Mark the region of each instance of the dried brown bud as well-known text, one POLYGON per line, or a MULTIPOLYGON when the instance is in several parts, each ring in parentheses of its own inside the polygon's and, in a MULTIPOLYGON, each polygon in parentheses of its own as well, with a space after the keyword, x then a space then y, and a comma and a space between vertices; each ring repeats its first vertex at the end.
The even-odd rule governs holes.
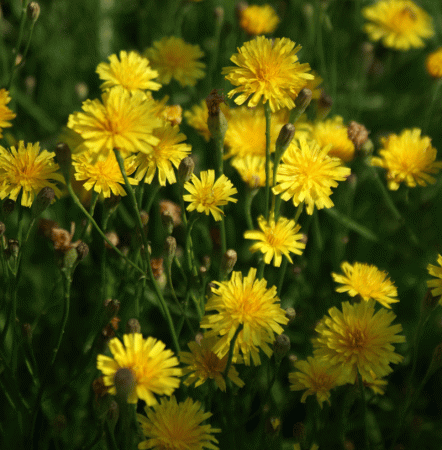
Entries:
POLYGON ((206 99, 206 103, 208 108, 209 117, 213 117, 219 115, 221 111, 220 109, 220 105, 221 103, 225 103, 225 99, 224 95, 219 93, 217 89, 213 89, 209 94, 206 99))
POLYGON ((179 182, 182 183, 188 181, 193 173, 195 167, 195 163, 191 157, 187 156, 180 163, 178 170, 177 177, 179 182))
POLYGON ((53 227, 54 228, 58 228, 59 226, 57 222, 52 220, 46 219, 40 219, 38 225, 38 232, 46 238, 51 240, 51 235, 53 227))
POLYGON ((7 247, 5 251, 6 256, 8 259, 11 258, 16 259, 18 256, 19 250, 20 248, 19 241, 15 239, 9 239, 7 243, 7 247))
POLYGON ((163 275, 164 271, 163 262, 163 258, 152 258, 151 261, 151 266, 153 273, 154 279, 158 279, 163 275))
POLYGON ((139 322, 136 318, 132 318, 128 320, 126 324, 126 328, 125 333, 127 334, 136 333, 140 333, 141 331, 141 326, 139 322))
POLYGON ((77 261, 81 261, 82 260, 87 256, 89 252, 89 248, 87 244, 85 242, 81 241, 76 245, 76 249, 78 257, 77 261))
POLYGON ((159 203, 160 210, 160 214, 167 212, 172 216, 174 228, 182 224, 181 214, 181 210, 180 206, 175 203, 168 200, 161 200, 159 203))
POLYGON ((51 240, 53 241, 55 250, 58 250, 63 253, 68 251, 72 248, 79 244, 71 242, 75 231, 75 225, 72 221, 71 228, 70 232, 61 228, 55 227, 51 228, 51 240))
POLYGON ((348 126, 347 129, 348 138, 352 141, 356 149, 356 150, 360 150, 365 143, 368 139, 369 131, 365 127, 365 126, 354 121, 351 121, 348 126))

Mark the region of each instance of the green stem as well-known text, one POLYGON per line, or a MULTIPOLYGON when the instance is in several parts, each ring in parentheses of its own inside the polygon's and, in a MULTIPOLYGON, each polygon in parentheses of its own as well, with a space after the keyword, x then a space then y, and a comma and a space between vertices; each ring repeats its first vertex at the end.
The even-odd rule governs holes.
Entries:
POLYGON ((257 193, 258 193, 259 189, 253 189, 247 188, 245 200, 245 215, 247 226, 249 230, 253 230, 254 229, 251 211, 252 204, 253 200, 257 193))
POLYGON ((359 371, 358 369, 357 374, 358 382, 360 395, 361 399, 361 404, 364 426, 364 434, 365 450, 369 450, 370 446, 368 436, 367 410, 364 388, 364 387, 361 375, 359 371))
POLYGON ((213 76, 216 70, 216 66, 218 62, 219 49, 220 45, 220 36, 222 28, 223 21, 218 18, 215 18, 215 29, 213 43, 213 49, 211 53, 210 61, 209 66, 207 77, 207 84, 210 91, 213 86, 213 76))
POLYGON ((243 328, 243 324, 239 324, 239 325, 230 343, 230 345, 227 362, 223 375, 224 379, 227 379, 228 375, 232 362, 235 344, 236 341, 239 334, 242 330, 243 328))
MULTIPOLYGON (((89 213, 90 217, 93 217, 96 205, 98 198, 98 194, 94 189, 92 192, 91 205, 90 203, 89 213)), ((80 235, 80 239, 83 240, 85 235, 89 238, 89 232, 90 222, 91 224, 89 217, 80 235)))
POLYGON ((300 216, 303 210, 304 206, 304 202, 303 202, 298 205, 294 219, 294 220, 297 225, 300 216))
MULTIPOLYGON (((223 214, 220 223, 220 228, 221 248, 221 258, 223 257, 226 252, 227 248, 226 239, 225 220, 224 216, 223 214)), ((220 279, 222 275, 221 272, 221 263, 220 265, 220 279)), ((221 205, 220 209, 223 210, 223 208, 221 205)))
POLYGON ((152 192, 150 192, 149 199, 144 210, 149 214, 153 203, 158 193, 161 188, 161 186, 157 181, 152 187, 152 192))
POLYGON ((283 257, 282 266, 279 272, 279 278, 277 290, 277 291, 280 297, 281 295, 282 287, 286 272, 288 263, 288 260, 286 256, 283 257))
POLYGON ((433 93, 430 105, 427 109, 424 122, 422 126, 422 131, 423 133, 427 132, 427 130, 429 126, 431 118, 433 115, 433 110, 437 100, 440 89, 442 85, 442 79, 439 79, 435 84, 435 86, 433 86, 433 93))
POLYGON ((266 138, 266 149, 265 172, 266 179, 265 186, 265 219, 268 220, 269 216, 270 187, 270 152, 271 134, 270 136, 271 128, 271 110, 270 105, 268 100, 264 105, 266 125, 266 130, 265 134, 266 138))

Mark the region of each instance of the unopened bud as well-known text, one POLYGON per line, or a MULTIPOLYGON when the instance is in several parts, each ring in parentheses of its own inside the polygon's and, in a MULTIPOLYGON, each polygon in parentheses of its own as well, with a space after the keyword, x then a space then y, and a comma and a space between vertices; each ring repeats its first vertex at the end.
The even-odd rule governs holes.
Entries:
POLYGON ((149 219, 149 215, 146 211, 142 210, 140 212, 140 216, 141 222, 144 228, 145 227, 146 227, 148 223, 149 219))
POLYGON ((300 92, 296 98, 295 102, 296 104, 296 108, 298 108, 303 111, 301 112, 303 113, 309 105, 312 99, 313 94, 310 88, 303 88, 300 92))
POLYGON ((177 176, 180 183, 184 183, 190 179, 193 173, 195 167, 195 163, 191 157, 187 156, 180 163, 178 170, 177 176))
POLYGON ((292 123, 288 123, 281 127, 278 137, 276 141, 275 152, 275 164, 278 164, 282 156, 287 148, 290 144, 293 139, 295 132, 295 127, 292 123))
POLYGON ((114 383, 117 393, 117 397, 121 400, 125 402, 127 401, 129 396, 135 388, 136 384, 136 378, 134 374, 131 369, 127 368, 121 368, 116 371, 114 378, 114 383))
POLYGON ((219 7, 215 7, 214 12, 214 16, 217 24, 220 25, 223 23, 224 19, 224 8, 221 6, 217 6, 219 7))
POLYGON ((284 334, 279 334, 276 338, 273 345, 274 354, 276 361, 280 362, 289 351, 291 346, 289 337, 288 336, 284 334))
POLYGON ((229 249, 224 253, 221 264, 221 273, 225 276, 231 273, 237 261, 237 253, 234 249, 229 249))
POLYGON ((55 150, 56 158, 62 172, 67 182, 69 180, 70 174, 71 163, 72 163, 71 151, 69 147, 66 143, 61 142, 56 145, 55 150))
POLYGON ((165 241, 165 248, 167 256, 167 259, 169 263, 170 264, 175 256, 176 252, 177 244, 176 239, 172 236, 168 236, 165 241))
POLYGON ((296 316, 296 312, 294 308, 293 308, 290 307, 285 309, 285 315, 288 319, 289 320, 288 323, 289 324, 293 322, 296 316))
POLYGON ((40 190, 38 194, 34 203, 34 209, 33 213, 34 217, 38 217, 55 199, 55 194, 54 190, 50 187, 46 186, 40 190))
POLYGON ((82 241, 76 247, 76 249, 78 257, 77 262, 81 261, 82 260, 87 256, 89 252, 89 248, 87 244, 86 243, 82 241))
POLYGON ((173 218, 171 212, 166 210, 161 213, 161 218, 162 224, 166 233, 169 235, 171 235, 173 231, 174 227, 174 223, 173 218))
MULTIPOLYGON (((119 239, 118 234, 112 231, 109 231, 104 234, 114 247, 117 247, 119 244, 119 239)), ((104 243, 105 247, 109 249, 113 248, 106 240, 104 243)))
POLYGON ((248 6, 247 2, 243 1, 241 1, 237 3, 235 7, 235 12, 238 19, 239 20, 241 20, 242 15, 245 10, 246 10, 248 6))
POLYGON ((4 234, 6 230, 6 227, 4 223, 2 222, 0 222, 0 236, 1 238, 4 234))
POLYGON ((126 326, 125 332, 126 334, 137 333, 141 333, 141 326, 139 322, 136 318, 132 318, 127 321, 126 326))
POLYGON ((16 202, 11 199, 7 198, 9 199, 5 199, 2 205, 3 213, 7 216, 11 214, 14 211, 16 202))
POLYGON ((35 23, 37 20, 40 14, 40 7, 38 3, 34 1, 33 1, 29 3, 27 7, 27 15, 30 20, 35 23))
POLYGON ((320 121, 322 120, 328 115, 331 110, 333 103, 333 101, 330 95, 329 95, 324 92, 322 92, 317 104, 317 120, 320 121))
POLYGON ((360 150, 365 143, 368 139, 369 131, 365 127, 365 126, 354 121, 351 121, 348 126, 347 129, 348 138, 352 141, 356 149, 356 150, 360 150))

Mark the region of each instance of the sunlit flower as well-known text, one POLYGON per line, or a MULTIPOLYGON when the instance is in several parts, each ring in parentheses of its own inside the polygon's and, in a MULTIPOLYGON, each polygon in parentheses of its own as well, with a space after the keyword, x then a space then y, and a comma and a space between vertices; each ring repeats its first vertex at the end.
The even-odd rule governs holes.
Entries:
POLYGON ((308 72, 311 67, 307 64, 300 64, 296 53, 302 48, 287 38, 268 39, 262 35, 244 44, 230 59, 236 66, 224 67, 222 73, 233 85, 238 87, 228 93, 229 99, 236 94, 241 94, 235 98, 235 102, 240 105, 246 102, 250 107, 257 106, 260 101, 269 102, 270 107, 273 112, 284 106, 292 110, 295 106, 294 101, 299 93, 314 76, 308 72))
MULTIPOLYGON (((111 193, 115 195, 125 196, 126 192, 121 185, 125 183, 119 166, 114 153, 109 153, 108 157, 97 158, 89 151, 74 154, 71 161, 75 171, 74 175, 76 180, 81 181, 85 181, 83 185, 84 189, 89 190, 93 189, 98 193, 102 193, 105 198, 110 197, 111 193)), ((135 171, 136 167, 133 156, 124 159, 125 170, 127 175, 131 175, 135 171)), ((138 181, 132 178, 128 178, 131 184, 138 184, 138 181)))
POLYGON ((437 78, 442 78, 442 46, 435 51, 431 53, 427 56, 425 64, 426 66, 427 71, 432 77, 437 78))
POLYGON ((134 51, 128 52, 120 51, 120 61, 116 54, 109 56, 109 63, 102 62, 98 65, 96 70, 101 80, 105 80, 100 89, 105 90, 115 86, 120 85, 132 92, 139 90, 158 90, 162 85, 152 80, 158 77, 158 72, 152 69, 148 59, 140 55, 134 51))
POLYGON ((347 262, 342 262, 341 268, 345 275, 331 273, 334 281, 343 285, 336 288, 337 293, 347 292, 352 297, 359 295, 363 300, 367 301, 370 299, 376 300, 386 308, 391 308, 390 304, 398 302, 397 295, 397 290, 387 273, 379 270, 376 266, 357 262, 352 265, 347 262))
POLYGON ((151 62, 153 68, 158 71, 159 75, 158 80, 164 84, 169 84, 171 79, 175 79, 182 87, 189 86, 195 86, 199 79, 204 78, 205 74, 204 70, 206 65, 197 60, 205 55, 199 46, 186 43, 182 38, 172 36, 170 37, 164 37, 159 41, 155 41, 152 47, 147 49, 145 53, 151 62))
POLYGON ((363 9, 363 15, 369 22, 364 27, 371 40, 376 41, 382 40, 384 46, 399 50, 408 50, 411 48, 419 48, 425 45, 423 39, 429 38, 434 35, 434 31, 431 17, 411 0, 380 0, 374 4, 363 9))
POLYGON ((250 35, 272 34, 275 31, 280 21, 278 16, 272 6, 266 4, 261 6, 257 5, 250 5, 240 10, 240 15, 239 20, 241 28, 250 35))
MULTIPOLYGON (((220 390, 226 391, 226 385, 223 374, 227 364, 228 354, 221 359, 211 350, 216 343, 217 337, 215 336, 210 338, 203 338, 200 342, 192 341, 187 344, 191 352, 181 352, 179 356, 182 363, 187 364, 187 367, 183 369, 183 375, 190 374, 183 384, 189 386, 195 382, 195 387, 202 385, 208 378, 213 379, 220 390)), ((229 369, 228 378, 240 388, 244 386, 244 382, 239 378, 238 373, 233 365, 229 369)))
POLYGON ((276 180, 278 184, 273 189, 274 194, 282 194, 281 198, 286 201, 292 199, 295 206, 305 201, 308 214, 313 214, 314 206, 320 209, 333 207, 334 205, 330 198, 332 192, 331 188, 338 185, 337 181, 344 181, 350 174, 350 168, 344 167, 340 159, 328 155, 328 147, 321 148, 313 141, 308 143, 303 139, 301 139, 299 148, 294 140, 290 145, 282 157, 282 162, 278 167, 276 180))
POLYGON ((180 132, 178 125, 172 126, 168 121, 161 127, 153 130, 153 135, 160 140, 158 144, 154 145, 151 152, 147 153, 139 153, 135 160, 138 167, 135 178, 140 181, 145 177, 145 183, 151 183, 158 168, 158 181, 161 186, 166 186, 166 181, 170 184, 176 183, 176 179, 173 167, 178 168, 181 160, 190 154, 191 146, 182 142, 186 139, 186 136, 180 132))
POLYGON ((49 187, 53 189, 57 197, 61 196, 61 191, 54 182, 64 182, 63 176, 57 172, 59 166, 53 160, 55 153, 44 150, 40 152, 40 148, 39 143, 31 144, 29 142, 25 148, 24 141, 19 141, 18 148, 13 146, 8 150, 0 146, 0 199, 8 197, 15 202, 21 191, 21 205, 27 207, 31 206, 37 194, 45 187, 49 187))
POLYGON ((325 358, 331 366, 340 365, 350 371, 350 382, 356 382, 358 370, 363 380, 370 383, 382 378, 392 372, 391 363, 399 363, 404 358, 395 352, 392 344, 405 342, 405 337, 397 334, 403 330, 400 324, 391 325, 396 316, 392 311, 382 308, 375 313, 375 300, 351 304, 347 302, 342 302, 342 312, 335 307, 329 308, 328 313, 330 317, 326 316, 319 322, 315 329, 318 335, 313 341, 315 357, 325 358))
POLYGON ((268 222, 262 215, 258 219, 258 223, 261 230, 245 231, 244 238, 258 241, 250 247, 250 252, 261 251, 264 255, 264 263, 270 264, 272 260, 275 267, 280 267, 282 260, 282 255, 286 256, 286 258, 293 264, 290 253, 301 255, 306 243, 301 242, 304 234, 298 233, 301 227, 293 221, 280 216, 276 222, 272 214, 268 222))
POLYGON ((153 408, 146 407, 145 410, 147 417, 137 413, 137 418, 140 424, 146 440, 138 444, 138 449, 169 450, 201 450, 205 449, 218 450, 218 442, 212 434, 221 432, 221 430, 213 428, 209 425, 204 425, 201 423, 213 415, 209 412, 205 413, 201 410, 201 403, 193 400, 189 397, 183 402, 178 403, 173 395, 170 399, 160 399, 160 404, 155 405, 153 408))
MULTIPOLYGON (((427 285, 431 290, 432 295, 435 297, 442 295, 442 267, 435 266, 430 264, 426 267, 430 275, 436 277, 436 279, 428 280, 427 285)), ((442 257, 439 253, 437 263, 442 266, 442 257)))
MULTIPOLYGON (((230 161, 232 166, 236 169, 245 183, 252 189, 265 186, 266 179, 265 168, 265 156, 251 155, 247 155, 244 157, 235 157, 230 161)), ((270 183, 272 179, 273 164, 270 160, 270 183)))
POLYGON ((308 357, 307 360, 302 360, 296 361, 294 365, 297 371, 289 373, 290 390, 296 391, 301 390, 305 390, 301 398, 301 402, 304 403, 309 395, 316 395, 317 400, 321 408, 324 401, 327 401, 330 405, 330 391, 334 388, 349 382, 349 374, 344 366, 331 366, 327 359, 308 357))
POLYGON ((157 403, 155 395, 166 395, 170 396, 179 385, 181 380, 177 377, 182 375, 181 369, 177 367, 179 363, 171 350, 166 350, 163 342, 151 337, 144 339, 141 333, 123 334, 124 347, 118 338, 110 339, 109 346, 113 358, 101 354, 97 356, 97 368, 103 373, 105 386, 110 386, 109 393, 113 395, 117 394, 114 380, 121 369, 128 369, 136 380, 128 396, 128 403, 136 403, 138 399, 144 400, 150 406, 157 403))
POLYGON ((152 130, 161 124, 160 119, 156 118, 153 111, 155 104, 153 100, 146 97, 141 91, 137 91, 132 94, 121 86, 116 86, 102 94, 102 103, 98 100, 87 100, 82 104, 83 111, 69 115, 68 127, 80 134, 84 141, 82 145, 94 153, 106 156, 116 147, 124 154, 141 151, 147 153, 151 151, 153 145, 158 144, 158 138, 153 136, 152 130))
POLYGON ((218 340, 212 349, 221 359, 228 353, 231 341, 239 326, 243 324, 243 328, 239 333, 235 342, 233 356, 243 356, 246 365, 250 365, 250 357, 255 365, 261 364, 259 349, 261 348, 269 358, 273 352, 271 347, 276 336, 283 332, 282 326, 288 323, 284 310, 280 307, 279 299, 276 295, 276 286, 267 289, 267 281, 263 279, 256 279, 256 268, 251 268, 247 276, 243 277, 241 272, 232 272, 230 281, 220 282, 213 281, 217 285, 212 290, 212 294, 206 305, 206 312, 217 311, 216 314, 205 315, 200 324, 201 328, 211 329, 206 333, 206 337, 219 336, 218 340))
POLYGON ((11 127, 13 125, 9 121, 15 118, 16 114, 6 106, 11 100, 8 90, 4 89, 0 89, 0 138, 3 137, 2 133, 2 129, 7 127, 11 127))
POLYGON ((343 118, 339 115, 321 122, 316 122, 312 127, 311 138, 315 140, 321 148, 326 146, 331 145, 328 155, 333 157, 337 157, 346 162, 350 161, 354 158, 355 148, 353 142, 348 138, 347 128, 343 123, 343 118))
POLYGON ((191 203, 187 207, 187 211, 195 211, 209 215, 210 212, 216 221, 221 221, 223 212, 219 207, 225 205, 230 201, 236 203, 237 199, 230 197, 238 192, 229 179, 223 173, 215 182, 215 174, 214 170, 200 172, 200 179, 193 173, 191 180, 185 183, 184 188, 190 193, 183 196, 184 201, 191 203))
POLYGON ((407 129, 403 131, 400 135, 392 134, 385 138, 381 138, 382 147, 379 151, 380 157, 372 157, 371 164, 375 166, 381 167, 387 170, 387 181, 389 189, 393 190, 397 190, 401 182, 405 182, 408 187, 424 186, 428 183, 432 184, 436 181, 434 177, 430 175, 438 172, 442 167, 442 162, 436 162, 437 150, 431 144, 431 140, 428 136, 421 137, 421 130, 416 128, 411 130, 407 129))

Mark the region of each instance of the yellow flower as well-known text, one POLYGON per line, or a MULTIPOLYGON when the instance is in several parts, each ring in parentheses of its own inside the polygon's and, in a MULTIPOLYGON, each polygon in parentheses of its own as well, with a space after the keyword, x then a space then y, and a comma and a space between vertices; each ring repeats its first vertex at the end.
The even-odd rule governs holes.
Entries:
MULTIPOLYGON (((217 340, 216 336, 211 338, 203 338, 199 343, 195 341, 189 342, 188 346, 191 352, 181 352, 179 355, 181 362, 188 365, 183 371, 183 375, 190 374, 187 378, 184 383, 187 387, 196 382, 195 387, 200 386, 209 378, 214 380, 218 388, 222 391, 226 391, 226 385, 223 374, 227 364, 228 354, 220 359, 212 350, 217 340)), ((240 379, 236 370, 232 365, 229 370, 228 376, 231 381, 241 388, 245 383, 240 379)))
POLYGON ((313 214, 314 206, 320 209, 333 207, 334 205, 330 198, 332 192, 331 188, 338 185, 337 181, 344 181, 351 172, 349 168, 342 166, 342 161, 338 158, 328 156, 328 146, 322 149, 313 141, 308 144, 304 139, 300 139, 300 149, 295 142, 292 142, 282 157, 282 162, 278 167, 276 180, 278 184, 273 189, 274 194, 282 194, 281 198, 286 201, 292 199, 295 206, 305 201, 308 214, 313 214))
POLYGON ((222 282, 213 282, 218 286, 212 289, 212 294, 206 305, 206 311, 217 311, 217 314, 204 315, 199 327, 212 329, 206 333, 206 337, 221 336, 212 349, 221 359, 228 353, 231 341, 239 326, 243 324, 243 328, 239 333, 234 346, 234 357, 242 355, 246 365, 250 365, 250 357, 255 365, 260 365, 259 347, 270 358, 273 349, 269 346, 273 344, 275 337, 283 332, 281 325, 287 324, 288 320, 285 315, 285 311, 280 307, 279 299, 276 295, 276 286, 267 289, 267 281, 263 279, 256 279, 256 268, 251 268, 247 277, 243 277, 241 272, 232 272, 230 281, 222 282))
POLYGON ((437 151, 431 144, 431 139, 425 136, 421 137, 421 130, 416 128, 411 130, 405 130, 399 135, 392 134, 385 138, 381 138, 382 148, 379 153, 382 157, 373 157, 371 160, 371 165, 381 167, 387 170, 387 182, 390 190, 397 190, 401 182, 405 182, 408 187, 425 186, 427 182, 433 184, 436 180, 430 174, 436 174, 442 167, 442 162, 435 162, 437 151))
POLYGON ((348 301, 342 303, 342 312, 335 307, 329 308, 328 313, 330 317, 326 316, 319 322, 315 329, 319 336, 313 340, 314 353, 315 357, 326 358, 330 366, 339 365, 350 371, 350 382, 354 383, 357 379, 357 370, 361 375, 363 381, 370 383, 382 378, 392 372, 389 363, 399 363, 404 358, 395 352, 392 344, 405 342, 405 337, 397 334, 403 330, 400 324, 390 325, 396 317, 392 311, 382 308, 375 313, 375 300, 370 300, 351 305, 348 301))
POLYGON ((134 51, 129 52, 129 54, 125 51, 120 51, 120 61, 115 53, 108 57, 110 63, 100 63, 97 67, 96 71, 101 79, 106 81, 101 86, 101 90, 106 90, 116 86, 120 85, 132 92, 140 90, 157 90, 161 88, 161 84, 151 80, 158 77, 158 72, 151 68, 149 60, 134 51))
POLYGON ((276 223, 273 214, 268 221, 262 215, 258 219, 258 223, 261 230, 246 231, 244 234, 244 239, 252 239, 258 241, 250 247, 250 252, 261 251, 264 255, 264 262, 269 265, 273 259, 274 267, 280 267, 283 253, 289 261, 293 263, 289 253, 301 255, 306 243, 301 242, 303 235, 297 232, 302 228, 292 220, 283 217, 279 217, 276 223))
POLYGON ((359 295, 363 300, 367 301, 371 299, 375 300, 387 308, 391 308, 390 304, 398 302, 397 295, 397 290, 393 283, 388 277, 387 273, 379 270, 376 266, 356 262, 353 266, 346 262, 342 262, 341 268, 345 275, 340 275, 332 272, 333 281, 344 285, 336 288, 337 293, 347 292, 352 297, 359 295))
MULTIPOLYGON (((266 177, 265 170, 265 156, 251 155, 250 154, 243 157, 235 157, 231 160, 231 164, 238 172, 245 183, 252 189, 265 186, 266 177)), ((273 163, 270 160, 270 180, 272 180, 273 163)))
POLYGON ((363 15, 369 22, 364 27, 371 40, 376 41, 382 40, 384 46, 399 50, 408 50, 411 48, 419 48, 425 45, 423 39, 432 37, 434 34, 432 19, 426 12, 410 0, 381 0, 376 3, 363 9, 363 15))
POLYGON ((202 425, 203 422, 213 415, 209 412, 205 414, 201 409, 201 403, 188 397, 184 402, 178 403, 173 395, 170 399, 161 399, 159 404, 151 408, 145 407, 147 417, 137 413, 137 418, 140 424, 146 440, 138 444, 138 449, 169 450, 201 450, 205 449, 218 450, 218 442, 212 434, 221 432, 221 430, 213 428, 209 425, 202 425))
POLYGON ((250 35, 270 34, 274 32, 279 24, 280 20, 272 6, 266 4, 261 6, 256 5, 246 6, 245 8, 240 10, 240 27, 250 35))
POLYGON ((294 365, 297 371, 289 373, 289 380, 291 384, 290 390, 297 391, 306 389, 301 398, 301 402, 305 404, 306 398, 310 395, 316 395, 317 400, 321 408, 324 401, 330 404, 330 393, 331 389, 349 382, 349 373, 341 366, 331 366, 329 361, 325 359, 308 357, 307 360, 296 361, 294 365))
POLYGON ((180 381, 178 377, 182 375, 181 369, 177 367, 179 363, 171 350, 166 350, 163 342, 151 337, 144 339, 141 333, 123 335, 124 346, 118 338, 110 339, 109 346, 113 358, 101 354, 97 356, 97 367, 104 375, 103 379, 106 386, 110 386, 109 393, 113 395, 117 394, 115 380, 121 369, 128 369, 136 380, 128 396, 128 403, 137 403, 138 398, 144 400, 150 406, 157 403, 155 395, 172 395, 175 389, 179 387, 180 381))
POLYGON ((53 189, 57 197, 60 197, 61 193, 60 189, 53 183, 57 181, 64 183, 64 179, 62 175, 55 172, 60 168, 53 160, 55 153, 44 150, 40 152, 40 148, 39 143, 31 144, 29 142, 25 148, 24 141, 19 141, 17 150, 13 145, 8 152, 8 150, 0 146, 0 200, 8 196, 12 200, 16 201, 19 194, 21 191, 21 205, 30 208, 36 196, 42 188, 49 187, 53 189))
POLYGON ((429 54, 426 59, 426 67, 427 71, 432 77, 437 78, 442 78, 442 47, 441 47, 435 51, 429 54))
POLYGON ((263 36, 258 37, 244 44, 230 59, 236 66, 224 67, 222 72, 233 85, 238 87, 228 93, 229 99, 240 92, 240 95, 234 99, 239 106, 247 101, 250 107, 257 106, 262 99, 263 103, 269 101, 270 108, 274 112, 284 106, 290 109, 295 107, 294 101, 301 89, 305 87, 308 81, 315 77, 307 72, 311 69, 308 64, 300 64, 296 53, 302 48, 287 38, 268 39, 263 36))
POLYGON ((0 89, 0 138, 3 137, 2 133, 2 129, 7 127, 11 127, 13 125, 9 121, 15 118, 16 114, 6 106, 11 100, 8 90, 4 89, 0 89))
POLYGON ((158 144, 154 145, 150 153, 139 153, 135 159, 138 168, 134 178, 141 182, 145 175, 145 183, 151 183, 158 168, 158 181, 161 186, 166 186, 166 181, 171 184, 175 183, 176 179, 173 166, 178 167, 182 159, 186 157, 191 151, 191 146, 182 142, 187 138, 184 134, 180 133, 178 125, 172 126, 168 121, 161 127, 153 130, 153 135, 160 140, 158 144))
POLYGON ((237 193, 237 190, 226 176, 222 174, 215 182, 215 174, 214 170, 200 172, 200 179, 193 173, 191 180, 185 183, 184 188, 190 193, 183 196, 184 200, 191 203, 187 207, 188 211, 196 210, 207 215, 211 213, 216 221, 222 220, 223 211, 218 207, 225 205, 230 201, 236 203, 237 200, 230 196, 237 193))
POLYGON ((198 80, 205 77, 205 64, 197 60, 205 55, 199 46, 186 43, 182 38, 170 36, 172 37, 164 37, 159 41, 155 41, 152 47, 147 49, 145 53, 151 62, 153 68, 158 71, 159 75, 158 80, 164 84, 169 84, 171 79, 175 79, 182 87, 189 86, 195 86, 198 80))
MULTIPOLYGON (((428 288, 432 288, 431 292, 434 297, 442 295, 442 267, 439 267, 429 264, 427 268, 428 273, 437 278, 429 281, 428 279, 427 284, 428 288)), ((439 253, 437 263, 442 266, 442 257, 439 253)), ((440 304, 442 305, 441 299, 440 304)))
POLYGON ((116 86, 102 94, 102 103, 98 100, 87 100, 82 104, 83 112, 76 112, 69 117, 67 126, 79 134, 84 140, 83 146, 95 153, 105 157, 117 147, 125 156, 129 153, 141 151, 147 153, 151 151, 153 145, 158 144, 158 138, 153 136, 152 130, 161 124, 160 120, 154 116, 155 102, 147 97, 141 91, 137 91, 132 94, 121 86, 116 86))
POLYGON ((351 161, 354 157, 355 149, 353 142, 348 137, 347 128, 343 123, 343 118, 339 116, 335 116, 322 122, 318 122, 313 125, 311 133, 311 138, 317 142, 321 148, 330 145, 332 145, 327 155, 340 158, 342 161, 347 162, 351 161))
MULTIPOLYGON (((89 190, 93 189, 98 193, 102 193, 105 198, 110 197, 111 193, 115 195, 125 196, 126 192, 121 185, 125 183, 114 153, 110 153, 107 157, 96 159, 90 151, 75 154, 72 157, 72 164, 75 169, 75 179, 79 181, 87 180, 83 185, 84 189, 89 190)), ((131 174, 135 171, 136 167, 133 156, 124 159, 125 170, 127 175, 131 174)), ((128 179, 131 184, 138 184, 138 181, 131 178, 128 179)))

